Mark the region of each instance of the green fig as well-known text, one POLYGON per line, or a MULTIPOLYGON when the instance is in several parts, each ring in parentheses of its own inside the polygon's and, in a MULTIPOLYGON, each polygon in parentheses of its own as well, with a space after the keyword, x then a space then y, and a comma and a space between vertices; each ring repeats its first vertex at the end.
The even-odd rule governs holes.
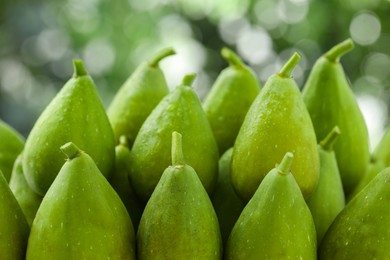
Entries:
POLYGON ((303 101, 299 88, 291 76, 292 70, 300 60, 300 56, 296 52, 285 65, 279 74, 272 75, 268 80, 250 108, 247 114, 237 137, 234 147, 232 161, 231 177, 233 186, 240 197, 247 201, 252 197, 259 184, 268 172, 273 168, 275 164, 286 152, 291 151, 295 156, 292 172, 305 198, 309 197, 315 189, 319 178, 319 157, 317 149, 317 142, 311 120, 303 101))
POLYGON ((124 134, 120 138, 119 143, 116 147, 116 159, 115 170, 112 175, 110 181, 109 181, 111 185, 120 197, 122 201, 126 207, 129 214, 132 220, 135 231, 137 230, 140 219, 145 205, 137 198, 129 179, 129 171, 130 167, 129 165, 131 156, 129 148, 128 138, 124 134))
POLYGON ((347 198, 347 202, 349 201, 359 193, 376 175, 386 168, 386 166, 383 160, 381 160, 377 159, 375 155, 371 155, 371 158, 366 172, 364 176, 358 184, 348 196, 347 198))
POLYGON ((316 189, 309 199, 307 199, 307 203, 312 215, 316 227, 317 241, 319 245, 327 230, 335 218, 344 207, 345 205, 345 198, 341 179, 336 160, 335 154, 333 150, 333 145, 339 137, 340 131, 336 125, 332 130, 319 144, 318 146, 320 162, 320 178, 316 189))
POLYGON ((390 128, 388 128, 380 141, 373 152, 370 157, 370 161, 368 167, 364 176, 349 195, 348 194, 348 202, 359 193, 376 175, 384 169, 390 166, 390 148, 389 150, 390 142, 390 128))
POLYGON ((60 148, 68 158, 45 196, 33 222, 27 248, 26 260, 42 259, 67 259, 135 259, 135 236, 131 220, 122 201, 99 170, 91 157, 72 143, 67 143, 60 148))
POLYGON ((311 72, 303 89, 303 98, 312 120, 318 140, 322 140, 330 131, 336 125, 338 125, 342 133, 334 148, 339 169, 343 184, 344 192, 348 195, 361 179, 366 171, 369 160, 369 149, 368 132, 364 119, 351 89, 350 88, 343 70, 342 66, 339 61, 340 57, 351 50, 353 47, 353 41, 349 39, 334 47, 321 57, 315 63, 311 72))
POLYGON ((46 108, 36 122, 26 141, 23 158, 23 168, 26 179, 30 187, 40 195, 44 195, 57 175, 63 164, 63 153, 57 148, 67 142, 74 142, 89 154, 93 158, 103 175, 108 178, 114 165, 115 155, 115 141, 112 129, 107 117, 102 103, 99 97, 94 84, 91 78, 87 73, 81 60, 74 60, 74 75, 66 84, 46 108))
POLYGON ((382 161, 385 166, 388 167, 390 166, 390 127, 388 127, 384 135, 375 149, 373 153, 374 157, 378 159, 375 160, 379 160, 382 161))
POLYGON ((219 148, 220 155, 222 154, 229 148, 233 146, 238 133, 247 112, 250 106, 260 91, 260 85, 254 72, 247 66, 243 62, 234 52, 227 48, 223 48, 221 52, 222 57, 229 62, 229 67, 223 70, 219 75, 205 99, 203 103, 203 107, 209 121, 219 148))
POLYGON ((290 171, 294 154, 287 152, 281 163, 269 172, 261 183, 253 196, 244 209, 236 223, 229 237, 225 253, 225 259, 239 260, 258 259, 316 259, 316 236, 314 223, 309 209, 306 204, 299 187, 290 171))
POLYGON ((18 203, 9 187, 7 182, 0 169, 0 259, 8 260, 21 260, 25 259, 26 250, 29 233, 29 228, 28 224, 18 203))
POLYGON ((195 77, 194 73, 184 77, 183 82, 164 98, 153 111, 142 126, 135 140, 132 150, 132 154, 130 175, 130 179, 137 195, 145 201, 150 197, 163 172, 170 164, 171 156, 169 152, 171 145, 171 135, 173 131, 177 131, 186 136, 183 145, 183 149, 186 155, 187 161, 196 171, 207 192, 211 194, 214 188, 217 178, 218 170, 218 148, 210 126, 199 99, 191 85, 195 77))
POLYGON ((219 171, 218 178, 214 193, 212 197, 212 202, 219 221, 220 229, 222 237, 223 244, 225 244, 232 229, 246 204, 237 196, 231 183, 230 174, 230 168, 231 160, 233 152, 233 148, 230 148, 222 155, 219 161, 219 171))
POLYGON ((0 121, 0 169, 3 173, 6 180, 9 181, 12 171, 13 165, 18 155, 22 152, 24 145, 24 138, 15 130, 10 126, 1 120, 0 121))
POLYGON ((318 252, 319 259, 390 259, 389 245, 390 237, 390 230, 389 226, 390 220, 390 191, 389 187, 390 181, 390 168, 387 168, 380 173, 360 192, 352 199, 340 213, 329 228, 323 239, 318 252))
POLYGON ((174 132, 172 134, 172 165, 167 168, 162 175, 159 182, 147 204, 141 219, 137 235, 137 255, 139 260, 168 259, 213 259, 217 260, 222 258, 222 248, 221 237, 218 224, 218 220, 208 195, 193 168, 187 164, 183 154, 181 134, 174 132))
POLYGON ((172 48, 168 48, 162 50, 150 60, 145 62, 139 66, 120 88, 109 106, 107 112, 110 121, 117 141, 118 142, 121 135, 126 135, 129 140, 130 149, 140 128, 144 121, 163 97, 169 93, 169 89, 162 71, 159 67, 159 62, 166 57, 175 54, 175 52, 172 48))
POLYGON ((27 182, 24 176, 22 162, 22 153, 17 158, 14 165, 9 184, 9 186, 13 193, 20 206, 30 227, 35 217, 37 211, 42 201, 43 197, 36 193, 29 187, 27 182))

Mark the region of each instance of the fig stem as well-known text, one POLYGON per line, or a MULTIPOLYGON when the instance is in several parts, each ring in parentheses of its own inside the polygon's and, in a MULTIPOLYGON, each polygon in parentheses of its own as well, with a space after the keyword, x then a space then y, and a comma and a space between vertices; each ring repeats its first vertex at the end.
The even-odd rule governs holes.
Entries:
POLYGON ((69 160, 73 159, 77 157, 81 154, 81 150, 72 142, 68 142, 60 147, 61 151, 66 155, 69 160))
POLYGON ((149 61, 149 65, 152 67, 157 67, 160 61, 164 58, 168 56, 170 56, 176 54, 176 51, 172 48, 166 48, 160 51, 160 52, 156 54, 156 56, 149 61))
POLYGON ((196 77, 196 74, 194 73, 190 74, 188 74, 184 76, 182 81, 182 85, 188 86, 192 86, 193 83, 196 77))
POLYGON ((172 165, 185 165, 183 152, 182 145, 182 135, 179 133, 175 131, 172 134, 172 152, 171 150, 172 165))
POLYGON ((230 49, 226 47, 223 47, 221 51, 221 56, 228 62, 230 66, 235 66, 241 68, 242 68, 245 66, 243 62, 239 56, 234 52, 230 49))
POLYGON ((83 61, 80 59, 76 59, 72 61, 74 62, 73 63, 74 71, 73 77, 75 77, 75 78, 88 75, 88 73, 85 68, 83 61))
POLYGON ((278 172, 283 175, 287 175, 290 171, 292 164, 294 156, 293 155, 291 152, 287 152, 281 162, 277 167, 278 172))
POLYGON ((125 135, 121 135, 119 139, 119 144, 126 147, 129 147, 129 140, 127 136, 125 135))
POLYGON ((289 60, 288 60, 279 73, 279 77, 280 76, 284 78, 290 78, 293 70, 296 66, 300 60, 301 58, 300 56, 296 51, 289 60))
POLYGON ((354 42, 350 38, 336 45, 332 48, 326 53, 324 55, 329 61, 334 62, 338 62, 341 56, 342 56, 352 50, 354 46, 354 42))
POLYGON ((341 132, 338 126, 335 126, 321 142, 320 140, 320 145, 323 149, 327 151, 331 151, 333 150, 333 146, 335 142, 338 138, 341 133, 341 132))

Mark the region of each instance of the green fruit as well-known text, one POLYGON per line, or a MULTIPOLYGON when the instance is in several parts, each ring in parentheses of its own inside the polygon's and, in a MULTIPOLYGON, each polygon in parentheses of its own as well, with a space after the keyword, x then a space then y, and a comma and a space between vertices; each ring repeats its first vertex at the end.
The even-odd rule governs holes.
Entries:
POLYGON ((120 135, 126 135, 129 140, 129 147, 131 147, 142 124, 162 98, 169 93, 169 89, 162 71, 159 67, 159 63, 163 58, 176 53, 172 48, 168 48, 162 50, 150 60, 145 62, 138 67, 134 72, 126 81, 118 91, 111 103, 107 111, 108 116, 112 126, 117 142, 119 142, 120 135))
POLYGON ((319 249, 319 259, 390 259, 390 254, 389 250, 390 232, 389 224, 390 222, 390 209, 389 205, 390 199, 390 191, 389 187, 390 181, 390 167, 380 173, 359 193, 351 200, 335 219, 324 237, 319 249))
POLYGON ((223 48, 221 54, 229 63, 229 67, 225 69, 221 72, 203 103, 203 107, 209 121, 219 148, 220 155, 222 154, 229 148, 233 146, 238 133, 247 112, 250 106, 260 91, 260 85, 254 72, 241 61, 241 60, 234 52, 227 48, 223 48))
POLYGON ((269 172, 259 186, 257 190, 242 212, 233 229, 228 241, 225 254, 225 259, 243 260, 254 259, 316 259, 316 236, 314 223, 309 209, 306 204, 299 187, 290 171, 290 169, 293 159, 293 155, 288 151, 280 164, 269 172))
POLYGON ((173 131, 177 131, 186 136, 183 145, 183 149, 186 155, 186 161, 194 168, 198 175, 206 190, 210 195, 213 190, 217 179, 218 169, 218 148, 210 126, 199 99, 191 86, 194 79, 195 75, 191 74, 184 77, 182 84, 178 86, 160 102, 147 119, 141 128, 137 136, 132 149, 132 157, 130 175, 130 179, 137 195, 145 201, 150 197, 163 172, 170 164, 171 156, 170 152, 171 142, 171 135, 173 131))
POLYGON ((348 196, 348 202, 359 193, 375 176, 385 168, 390 166, 390 148, 389 150, 390 143, 390 128, 388 128, 372 154, 366 172, 363 177, 358 184, 348 196))
POLYGON ((308 197, 307 203, 311 212, 316 227, 317 239, 319 245, 327 230, 335 218, 344 207, 345 205, 345 198, 342 184, 333 147, 335 141, 339 138, 340 132, 339 128, 336 125, 332 130, 319 144, 318 146, 320 162, 320 178, 316 189, 309 199, 308 197))
POLYGON ((368 133, 364 119, 348 83, 342 67, 338 59, 353 48, 353 41, 349 39, 337 45, 317 60, 308 78, 303 90, 303 97, 313 123, 318 141, 322 140, 336 124, 343 134, 335 145, 334 149, 345 193, 348 195, 361 179, 366 171, 369 160, 369 150, 368 133), (350 159, 353 158, 353 163, 350 159))
POLYGON ((208 196, 194 169, 185 162, 183 154, 181 135, 175 131, 172 135, 172 165, 167 168, 162 175, 160 180, 147 204, 141 219, 137 236, 137 255, 139 260, 168 259, 222 259, 222 246, 217 217, 215 213, 211 202, 208 196))
POLYGON ((28 237, 29 235, 29 227, 21 209, 18 203, 9 187, 7 182, 0 169, 0 259, 9 260, 19 260, 25 259, 25 255, 28 237))
POLYGON ((120 139, 118 144, 115 149, 116 153, 116 159, 115 170, 112 175, 110 181, 111 185, 120 197, 126 208, 132 220, 133 226, 136 231, 144 208, 144 204, 137 198, 129 179, 129 165, 131 158, 127 136, 123 135, 120 139))
POLYGON ((67 143, 60 148, 68 158, 44 198, 33 222, 27 248, 26 260, 45 259, 135 259, 135 236, 131 220, 122 201, 99 170, 91 157, 82 151, 72 143, 67 143))
POLYGON ((237 220, 246 204, 239 198, 235 192, 231 183, 230 174, 230 167, 233 150, 233 148, 230 148, 222 155, 219 161, 219 173, 217 182, 213 196, 212 201, 215 211, 217 215, 220 227, 222 238, 223 243, 225 244, 232 229, 237 220))
POLYGON ((384 169, 386 168, 386 166, 383 160, 380 160, 375 157, 375 155, 372 155, 368 166, 367 171, 364 176, 358 184, 354 189, 349 195, 347 199, 347 201, 349 201, 359 193, 374 177, 384 169))
POLYGON ((0 169, 3 173, 5 178, 8 182, 10 178, 14 162, 19 154, 22 152, 24 145, 24 139, 21 135, 8 125, 0 119, 0 141, 1 139, 0 146, 0 169))
POLYGON ((260 182, 286 152, 291 151, 295 156, 292 172, 305 198, 309 197, 316 187, 319 176, 319 159, 315 134, 309 115, 303 102, 299 88, 291 76, 291 72, 301 58, 296 52, 282 69, 280 73, 270 77, 250 108, 243 123, 236 140, 233 151, 231 175, 233 186, 240 197, 247 201, 252 197, 260 182))
POLYGON ((115 155, 115 139, 109 122, 95 86, 91 78, 87 73, 81 60, 74 60, 74 75, 66 84, 46 108, 36 122, 27 139, 24 151, 23 160, 23 168, 26 179, 30 187, 40 195, 44 195, 57 175, 63 164, 63 153, 57 148, 67 142, 73 142, 79 146, 93 158, 103 175, 108 178, 114 165, 115 155))
POLYGON ((390 126, 386 131, 384 135, 377 146, 373 154, 377 159, 378 160, 382 161, 386 167, 389 167, 390 165, 390 126))
POLYGON ((22 210, 30 227, 35 217, 37 211, 43 198, 43 197, 34 192, 29 186, 24 176, 22 162, 22 153, 17 158, 14 165, 9 184, 9 186, 12 191, 22 210))

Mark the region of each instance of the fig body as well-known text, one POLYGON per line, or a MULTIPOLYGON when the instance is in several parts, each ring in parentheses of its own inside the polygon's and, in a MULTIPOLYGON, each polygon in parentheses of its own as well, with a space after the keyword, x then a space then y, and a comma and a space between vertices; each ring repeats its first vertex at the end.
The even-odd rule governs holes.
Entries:
POLYGON ((233 151, 231 175, 232 183, 237 193, 243 200, 248 201, 266 175, 283 156, 287 152, 292 152, 295 157, 291 171, 300 187, 305 198, 309 197, 316 187, 319 176, 319 158, 317 148, 317 142, 311 120, 302 98, 299 88, 291 76, 291 71, 300 59, 296 53, 286 64, 280 73, 270 77, 248 111, 236 140, 233 151))
POLYGON ((114 165, 115 153, 115 141, 112 129, 107 117, 105 110, 96 90, 95 84, 87 73, 81 60, 74 60, 74 66, 75 72, 73 76, 65 85, 45 109, 40 116, 33 127, 26 141, 23 158, 23 170, 27 181, 30 187, 38 194, 44 195, 56 177, 64 162, 63 155, 59 149, 64 143, 73 142, 88 153, 94 160, 103 175, 109 178, 114 165))

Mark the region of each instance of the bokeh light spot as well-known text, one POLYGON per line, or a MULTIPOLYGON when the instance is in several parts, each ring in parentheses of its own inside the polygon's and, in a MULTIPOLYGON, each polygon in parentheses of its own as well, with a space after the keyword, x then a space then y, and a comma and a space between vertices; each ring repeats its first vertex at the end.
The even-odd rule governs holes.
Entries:
POLYGON ((255 64, 260 64, 267 60, 268 56, 271 54, 273 45, 272 41, 267 31, 260 27, 254 27, 248 28, 243 29, 241 33, 237 42, 237 48, 240 55, 246 60, 250 63, 255 64))
POLYGON ((277 2, 271 1, 258 1, 255 5, 254 9, 254 13, 256 18, 260 24, 262 26, 268 30, 275 29, 281 22, 281 20, 277 12, 277 2))
POLYGON ((350 25, 350 33, 352 38, 357 44, 364 45, 368 45, 372 44, 379 38, 381 31, 381 25, 379 20, 375 14, 371 12, 364 11, 356 15, 353 19, 350 25))
POLYGON ((381 53, 373 53, 368 56, 364 63, 364 73, 368 76, 376 78, 379 82, 385 80, 390 74, 390 58, 388 55, 381 53))
POLYGON ((357 101, 361 110, 367 126, 370 138, 370 150, 374 149, 380 140, 380 138, 383 134, 385 127, 384 122, 386 121, 387 113, 387 107, 386 103, 379 99, 373 96, 365 94, 357 95, 357 101))
POLYGON ((278 4, 278 14, 280 18, 284 21, 289 24, 294 24, 299 22, 303 20, 306 16, 309 9, 309 6, 307 1, 301 0, 280 0, 278 4))
POLYGON ((114 64, 115 58, 115 52, 114 48, 111 43, 107 40, 102 38, 98 38, 93 40, 88 43, 84 50, 83 57, 85 61, 87 69, 91 74, 97 75, 108 72, 114 64))
POLYGON ((234 17, 230 17, 222 18, 218 25, 219 32, 221 36, 224 41, 230 44, 234 44, 236 43, 238 38, 241 31, 250 27, 250 25, 247 19, 247 18, 240 16, 236 16, 234 17))

